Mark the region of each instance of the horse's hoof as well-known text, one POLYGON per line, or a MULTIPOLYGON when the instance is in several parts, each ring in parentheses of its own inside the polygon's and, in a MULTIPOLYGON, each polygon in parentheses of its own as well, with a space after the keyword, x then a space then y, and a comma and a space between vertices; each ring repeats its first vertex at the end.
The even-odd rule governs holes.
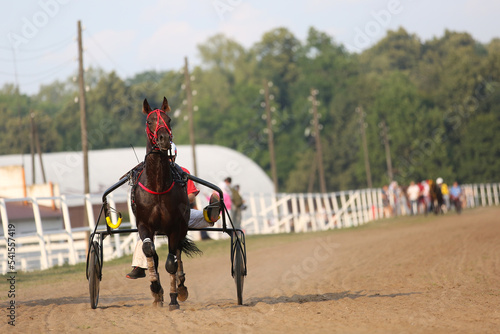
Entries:
POLYGON ((153 304, 154 307, 163 307, 163 301, 154 301, 153 304))
POLYGON ((188 290, 186 286, 179 286, 178 289, 178 300, 182 302, 186 301, 188 297, 188 290))
POLYGON ((180 305, 178 304, 170 304, 169 307, 169 311, 172 311, 180 309, 180 305))

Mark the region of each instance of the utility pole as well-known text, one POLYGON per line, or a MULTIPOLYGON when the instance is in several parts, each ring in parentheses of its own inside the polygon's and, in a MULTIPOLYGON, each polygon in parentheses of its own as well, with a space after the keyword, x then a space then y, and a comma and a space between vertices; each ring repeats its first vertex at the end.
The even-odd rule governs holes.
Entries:
POLYGON ((30 113, 31 133, 31 147, 32 169, 33 174, 32 179, 32 183, 36 185, 36 180, 35 173, 36 175, 35 166, 35 147, 39 157, 39 161, 41 169, 42 177, 44 185, 46 182, 46 177, 43 162, 40 142, 35 122, 35 114, 32 110, 30 113))
POLYGON ((319 115, 318 117, 317 107, 319 103, 316 99, 316 95, 318 94, 318 90, 311 88, 311 97, 313 109, 313 117, 315 137, 316 151, 316 159, 318 167, 319 174, 320 188, 322 193, 326 193, 326 186, 324 170, 323 163, 323 156, 321 143, 320 132, 319 115))
POLYGON ((32 171, 32 185, 36 184, 35 162, 35 140, 34 119, 34 114, 32 111, 30 114, 30 123, 31 127, 30 136, 31 141, 30 142, 30 151, 31 155, 32 171))
POLYGON ((383 121, 379 123, 379 127, 381 128, 381 133, 384 144, 385 150, 387 168, 388 172, 389 182, 390 184, 393 180, 393 176, 392 163, 390 150, 390 146, 388 136, 388 129, 386 124, 385 121, 383 121))
POLYGON ((272 82, 264 80, 264 89, 265 101, 266 117, 268 137, 268 146, 270 154, 271 170, 275 193, 279 192, 278 191, 278 184, 276 166, 274 147, 274 138, 272 128, 271 109, 270 104, 270 100, 269 87, 272 86, 272 82))
POLYGON ((193 113, 192 92, 191 87, 191 81, 188 68, 188 59, 189 58, 185 57, 185 64, 184 68, 185 84, 186 96, 188 113, 189 121, 189 128, 190 142, 192 149, 192 155, 193 163, 194 175, 198 175, 197 169, 195 146, 194 120, 193 113))
POLYGON ((37 153, 39 157, 39 161, 42 175, 43 184, 45 184, 47 183, 46 178, 44 166, 42 156, 42 154, 40 142, 38 135, 38 131, 35 123, 34 130, 34 134, 36 147, 37 153))
POLYGON ((89 180, 88 152, 88 142, 87 129, 86 110, 85 89, 84 80, 83 57, 82 37, 81 30, 81 21, 78 21, 77 25, 78 35, 78 51, 79 73, 79 95, 80 111, 81 131, 81 135, 83 158, 84 186, 84 194, 90 193, 89 180))
POLYGON ((315 156, 315 158, 312 162, 311 167, 308 184, 308 188, 307 192, 312 194, 315 181, 317 166, 317 159, 315 156))
POLYGON ((359 114, 360 120, 359 119, 360 125, 364 154, 365 168, 366 172, 367 182, 368 188, 373 188, 372 183, 371 173, 369 159, 368 153, 368 149, 366 139, 365 129, 366 125, 364 121, 364 113, 361 107, 357 107, 355 111, 359 114))

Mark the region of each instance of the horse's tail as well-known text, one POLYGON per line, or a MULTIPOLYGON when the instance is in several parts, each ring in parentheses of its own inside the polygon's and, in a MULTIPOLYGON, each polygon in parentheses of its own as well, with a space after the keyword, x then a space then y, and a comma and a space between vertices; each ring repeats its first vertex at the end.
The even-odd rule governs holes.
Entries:
POLYGON ((193 241, 186 237, 186 238, 183 239, 180 246, 181 246, 181 251, 185 253, 188 257, 191 257, 195 255, 200 255, 204 253, 196 246, 196 245, 193 241))

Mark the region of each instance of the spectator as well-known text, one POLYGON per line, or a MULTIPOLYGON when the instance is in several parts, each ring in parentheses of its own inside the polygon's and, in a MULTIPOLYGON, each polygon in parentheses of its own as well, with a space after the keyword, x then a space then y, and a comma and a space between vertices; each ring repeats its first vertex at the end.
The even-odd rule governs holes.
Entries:
POLYGON ((384 216, 386 218, 392 217, 392 212, 393 210, 390 201, 390 197, 389 190, 387 185, 384 185, 382 189, 382 200, 384 216))
POLYGON ((245 202, 241 196, 239 190, 240 189, 239 185, 235 185, 235 186, 231 188, 231 196, 232 204, 231 213, 231 217, 233 221, 234 228, 239 229, 237 228, 241 228, 241 224, 242 212, 245 208, 244 202, 245 202))
POLYGON ((429 211, 430 211, 431 205, 430 187, 428 182, 426 181, 428 180, 423 180, 421 183, 423 189, 422 193, 424 205, 424 212, 426 216, 429 211))
POLYGON ((443 179, 440 177, 436 179, 435 190, 434 188, 435 196, 434 211, 436 215, 440 213, 444 215, 443 205, 444 207, 444 201, 442 192, 441 188, 443 183, 443 179))
POLYGON ((466 186, 465 188, 464 186, 463 192, 465 199, 464 207, 471 207, 469 208, 475 207, 475 203, 474 192, 472 186, 466 186))
POLYGON ((401 215, 401 208, 400 204, 401 204, 400 198, 401 196, 401 191, 398 185, 397 181, 392 181, 389 186, 388 191, 389 189, 389 198, 391 206, 393 210, 394 214, 398 216, 401 215))
POLYGON ((410 185, 407 190, 407 192, 408 198, 410 202, 410 206, 411 214, 414 215, 418 213, 418 201, 420 194, 420 189, 418 185, 413 181, 411 181, 410 185))
POLYGON ((441 185, 441 191, 446 210, 445 212, 447 212, 449 209, 450 211, 450 199, 449 190, 447 184, 443 182, 441 185))
POLYGON ((227 177, 219 184, 219 188, 222 190, 224 203, 227 209, 227 210, 231 211, 232 207, 231 190, 231 184, 232 180, 231 177, 227 177))
POLYGON ((462 205, 461 203, 462 191, 461 187, 459 186, 457 181, 455 181, 449 192, 451 202, 454 206, 457 213, 460 214, 462 205))

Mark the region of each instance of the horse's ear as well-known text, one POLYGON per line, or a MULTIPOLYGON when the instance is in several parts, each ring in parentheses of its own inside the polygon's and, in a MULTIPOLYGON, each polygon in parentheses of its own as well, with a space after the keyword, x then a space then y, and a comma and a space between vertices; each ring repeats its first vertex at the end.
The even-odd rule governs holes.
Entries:
POLYGON ((165 96, 162 104, 161 109, 162 110, 165 112, 167 112, 171 110, 169 106, 168 101, 165 96))
POLYGON ((146 98, 143 103, 143 108, 142 112, 147 115, 152 111, 150 106, 146 98))

